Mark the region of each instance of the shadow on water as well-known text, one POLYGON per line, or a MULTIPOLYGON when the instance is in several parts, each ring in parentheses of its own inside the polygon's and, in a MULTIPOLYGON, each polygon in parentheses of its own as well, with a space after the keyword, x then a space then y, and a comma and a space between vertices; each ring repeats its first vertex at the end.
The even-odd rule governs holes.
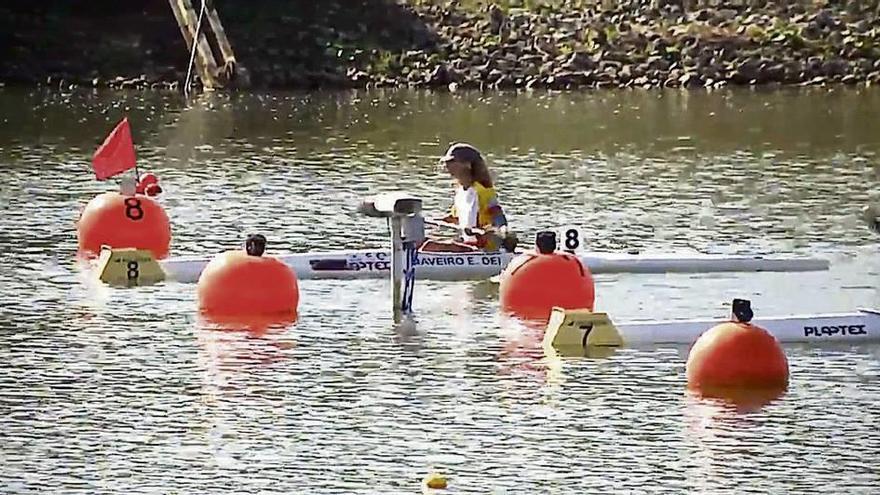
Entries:
POLYGON ((202 161, 211 154, 192 151, 203 146, 242 148, 246 144, 267 158, 279 152, 314 159, 329 149, 356 153, 364 162, 378 158, 426 172, 450 141, 465 140, 478 144, 503 179, 505 171, 526 162, 554 177, 573 159, 584 164, 564 178, 581 182, 590 180, 590 171, 606 162, 619 174, 637 174, 648 181, 662 180, 666 169, 681 183, 732 158, 743 169, 729 179, 730 187, 758 187, 754 173, 821 173, 825 167, 870 168, 870 176, 880 178, 880 169, 870 158, 880 149, 880 124, 870 113, 880 104, 880 91, 869 89, 753 91, 739 89, 713 92, 645 91, 628 90, 557 95, 541 92, 515 94, 441 93, 388 90, 326 92, 241 93, 202 95, 188 106, 178 93, 79 90, 73 93, 0 89, 0 108, 8 125, 0 126, 0 146, 18 143, 73 146, 82 149, 84 162, 118 120, 128 114, 138 152, 148 159, 166 159, 160 152, 169 147, 170 165, 202 161))

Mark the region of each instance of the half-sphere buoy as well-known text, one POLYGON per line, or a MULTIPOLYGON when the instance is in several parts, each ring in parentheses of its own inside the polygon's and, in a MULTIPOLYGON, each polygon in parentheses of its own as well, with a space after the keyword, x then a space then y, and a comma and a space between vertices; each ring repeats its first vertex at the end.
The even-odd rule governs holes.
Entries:
POLYGON ((584 266, 577 256, 563 253, 525 253, 512 260, 501 274, 499 291, 501 305, 504 310, 526 319, 548 319, 554 305, 566 309, 593 309, 595 297, 594 281, 588 267, 584 266))
POLYGON ((77 231, 80 254, 94 256, 100 253, 102 244, 115 248, 135 248, 149 250, 157 260, 168 256, 172 236, 169 218, 162 207, 155 200, 142 195, 126 196, 116 192, 106 192, 95 197, 84 208, 77 223, 77 231))
POLYGON ((702 334, 690 350, 686 366, 686 373, 689 387, 695 389, 775 389, 787 387, 789 372, 787 359, 781 345, 775 337, 764 329, 749 323, 727 322, 715 326, 702 334))
POLYGON ((287 265, 276 258, 268 256, 254 256, 240 250, 223 252, 209 262, 200 275, 197 286, 198 299, 201 312, 210 319, 221 321, 253 318, 277 317, 281 319, 289 317, 296 318, 299 298, 298 282, 295 272, 287 265))
POLYGON ((438 473, 430 473, 424 478, 423 482, 426 488, 435 489, 447 489, 447 482, 446 478, 442 475, 438 473))

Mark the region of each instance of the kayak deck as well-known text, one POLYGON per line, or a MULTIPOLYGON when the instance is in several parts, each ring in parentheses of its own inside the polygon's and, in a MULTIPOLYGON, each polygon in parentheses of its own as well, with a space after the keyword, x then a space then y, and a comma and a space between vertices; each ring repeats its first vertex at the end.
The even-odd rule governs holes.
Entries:
MULTIPOLYGON (((802 257, 776 257, 690 253, 684 254, 592 253, 578 253, 579 258, 594 274, 611 273, 667 273, 756 272, 766 271, 791 272, 828 270, 830 263, 825 259, 802 257)), ((292 268, 300 279, 365 279, 388 278, 390 268, 390 251, 386 249, 362 249, 274 255, 292 268)), ((416 279, 446 281, 485 280, 497 275, 518 253, 499 252, 449 253, 425 252, 419 254, 416 269, 416 279)), ((159 263, 170 279, 188 283, 196 282, 200 274, 211 258, 203 256, 192 256, 163 259, 159 263)))
MULTIPOLYGON (((751 322, 766 330, 780 341, 785 343, 812 342, 880 341, 880 311, 865 309, 861 309, 856 312, 798 315, 757 318, 751 322)), ((676 344, 691 344, 705 331, 724 321, 724 319, 683 319, 662 321, 632 321, 618 324, 617 327, 627 345, 645 345, 665 343, 676 344)))

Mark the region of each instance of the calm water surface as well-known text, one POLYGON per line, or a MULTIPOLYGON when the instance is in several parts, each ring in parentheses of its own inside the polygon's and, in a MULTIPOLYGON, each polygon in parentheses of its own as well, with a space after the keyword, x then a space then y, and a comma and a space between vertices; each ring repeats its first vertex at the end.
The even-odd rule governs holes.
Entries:
POLYGON ((117 186, 93 181, 88 162, 94 149, 124 113, 131 119, 141 167, 159 173, 174 231, 173 253, 206 254, 238 246, 246 233, 264 231, 273 250, 300 251, 380 245, 386 236, 383 224, 350 214, 360 197, 402 187, 420 193, 434 212, 447 208, 450 184, 434 164, 451 140, 469 140, 487 152, 511 221, 527 241, 538 229, 576 224, 599 250, 739 252, 820 256, 832 259, 832 271, 800 274, 624 275, 597 277, 597 306, 619 319, 725 315, 732 297, 750 297, 759 315, 838 311, 880 306, 880 241, 858 222, 858 211, 880 197, 880 91, 687 93, 601 92, 572 95, 501 95, 405 93, 214 95, 187 106, 175 95, 132 93, 42 93, 0 88, 0 493, 418 493, 422 476, 435 469, 448 475, 451 493, 880 493, 880 346, 786 346, 793 378, 788 394, 756 411, 690 397, 684 390, 687 347, 625 348, 604 359, 543 360, 539 333, 498 315, 497 290, 489 283, 418 283, 416 331, 397 331, 388 318, 387 281, 302 281, 299 323, 261 335, 214 331, 196 319, 195 285, 175 283, 125 290, 97 285, 73 265, 77 213, 93 195, 117 186))

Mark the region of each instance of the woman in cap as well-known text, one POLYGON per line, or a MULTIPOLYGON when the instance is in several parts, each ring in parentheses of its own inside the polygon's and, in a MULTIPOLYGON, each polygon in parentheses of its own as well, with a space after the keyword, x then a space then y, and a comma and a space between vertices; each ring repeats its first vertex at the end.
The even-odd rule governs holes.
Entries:
POLYGON ((467 252, 480 250, 495 251, 503 247, 511 252, 515 247, 515 238, 509 230, 506 217, 499 203, 490 172, 480 152, 474 147, 465 143, 456 143, 451 146, 440 160, 448 172, 457 181, 451 214, 442 220, 447 223, 456 224, 461 232, 460 238, 450 241, 427 240, 420 249, 423 251, 467 252))

